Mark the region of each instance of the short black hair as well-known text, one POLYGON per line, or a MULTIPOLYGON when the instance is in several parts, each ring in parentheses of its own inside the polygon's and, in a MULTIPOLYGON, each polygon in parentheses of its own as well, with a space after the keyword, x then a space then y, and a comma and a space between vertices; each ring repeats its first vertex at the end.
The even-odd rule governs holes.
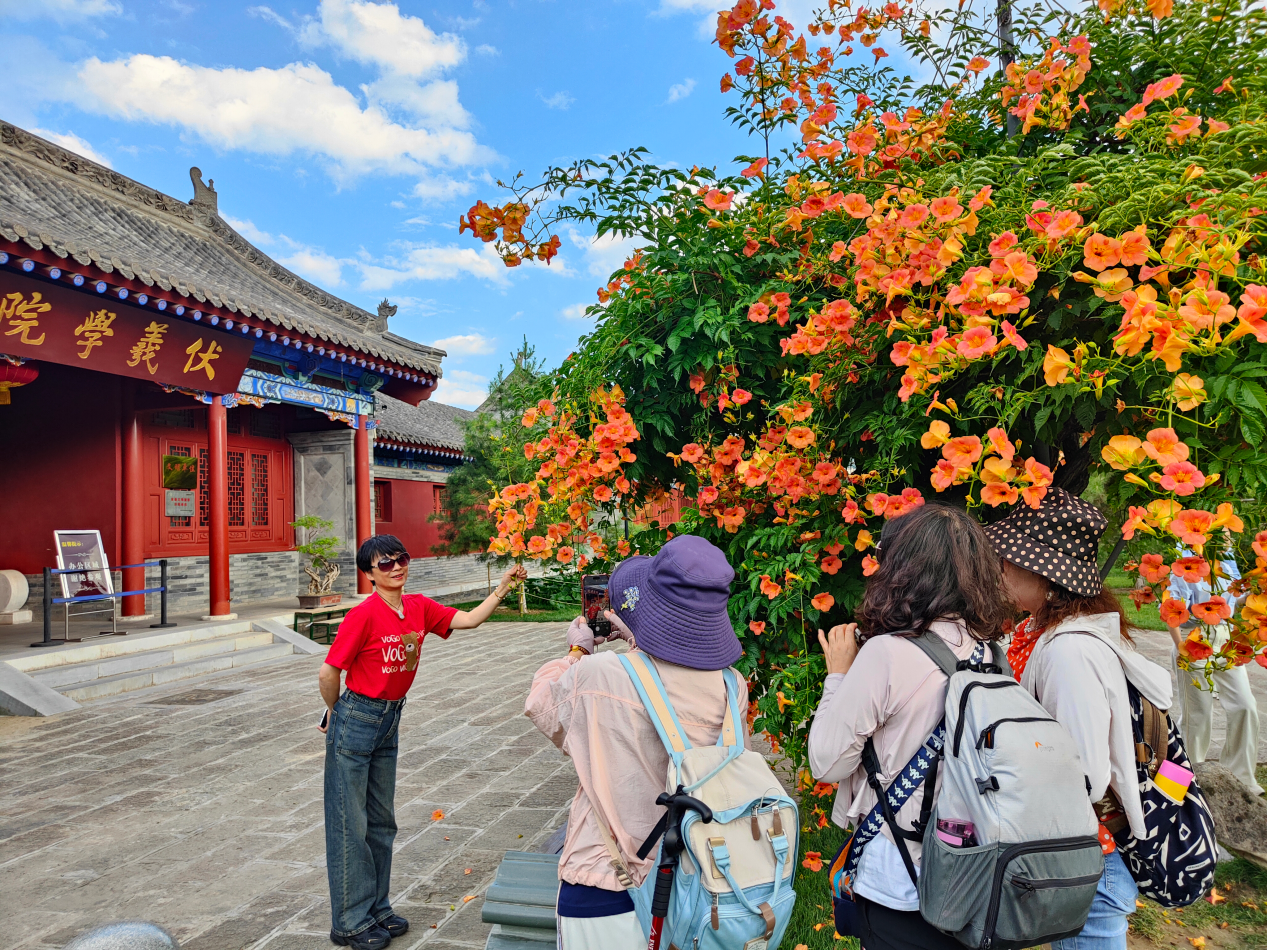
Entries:
POLYGON ((356 566, 361 572, 369 574, 377 561, 385 557, 407 553, 407 549, 398 537, 392 535, 383 534, 370 536, 359 546, 356 557, 356 566))

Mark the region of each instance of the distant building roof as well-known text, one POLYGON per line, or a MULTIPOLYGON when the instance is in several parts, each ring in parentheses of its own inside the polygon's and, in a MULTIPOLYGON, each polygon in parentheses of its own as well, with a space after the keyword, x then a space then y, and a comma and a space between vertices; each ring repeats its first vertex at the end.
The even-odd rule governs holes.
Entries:
POLYGON ((415 407, 379 392, 375 396, 375 415, 378 425, 378 436, 405 443, 461 450, 465 447, 465 434, 461 422, 477 417, 475 412, 427 400, 415 407))
POLYGON ((439 377, 444 351, 408 340, 387 330, 387 320, 396 310, 384 302, 376 315, 336 297, 293 273, 245 240, 218 216, 216 191, 202 183, 200 170, 190 169, 196 197, 188 203, 171 197, 0 120, 0 236, 39 249, 136 280, 238 312, 263 318, 278 326, 332 342, 439 377))

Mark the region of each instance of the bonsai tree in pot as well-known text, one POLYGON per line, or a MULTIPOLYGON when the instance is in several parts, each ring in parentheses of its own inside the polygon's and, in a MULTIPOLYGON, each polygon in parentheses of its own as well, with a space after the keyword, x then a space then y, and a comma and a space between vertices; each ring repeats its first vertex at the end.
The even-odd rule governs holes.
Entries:
POLYGON ((340 573, 340 568, 335 559, 340 547, 340 540, 329 532, 334 528, 333 522, 313 515, 306 515, 291 523, 292 528, 304 530, 306 539, 305 543, 296 545, 296 551, 308 557, 310 564, 303 569, 310 579, 307 593, 299 595, 300 606, 306 609, 331 606, 340 603, 342 595, 331 590, 340 573))

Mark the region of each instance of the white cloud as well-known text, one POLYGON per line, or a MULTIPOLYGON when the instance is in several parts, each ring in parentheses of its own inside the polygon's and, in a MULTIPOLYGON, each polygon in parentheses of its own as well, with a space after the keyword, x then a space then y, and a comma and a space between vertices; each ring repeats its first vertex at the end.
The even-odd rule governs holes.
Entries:
POLYGON ((692 78, 687 78, 683 83, 675 84, 670 87, 667 102, 672 103, 676 102, 689 96, 692 92, 696 85, 696 81, 692 78))
POLYGON ((362 275, 361 290, 385 291, 407 280, 445 280, 467 275, 478 277, 499 284, 509 284, 508 270, 490 244, 477 249, 469 246, 449 245, 414 247, 403 258, 380 264, 360 264, 362 275))
POLYGON ((481 55, 494 56, 500 56, 500 50, 496 47, 489 44, 482 44, 474 48, 474 52, 481 55))
POLYGON ((250 219, 238 219, 224 212, 220 212, 220 217, 240 235, 253 244, 263 247, 270 245, 275 241, 272 235, 260 229, 250 219))
POLYGON ((488 377, 464 370, 446 368, 431 398, 438 402, 473 409, 479 406, 488 396, 488 377))
MULTIPOLYGON (((77 67, 76 89, 62 89, 57 97, 114 117, 174 126, 218 148, 238 149, 276 157, 307 154, 326 159, 335 178, 372 172, 424 174, 427 167, 471 165, 494 159, 492 151, 479 145, 469 130, 472 118, 460 103, 458 84, 441 76, 466 60, 467 46, 461 36, 432 30, 421 18, 404 14, 395 3, 366 0, 321 0, 316 15, 293 22, 266 5, 249 7, 247 13, 282 27, 307 49, 329 48, 339 56, 373 67, 378 77, 355 90, 336 83, 330 73, 313 63, 293 63, 277 68, 204 67, 163 56, 139 54, 106 62, 94 56, 77 67)), ((0 0, 0 9, 14 3, 20 6, 116 3, 103 0, 0 0)))
POLYGON ((576 303, 564 307, 560 312, 563 317, 568 320, 593 320, 592 316, 587 314, 586 311, 589 305, 585 303, 576 303))
POLYGON ((425 25, 421 18, 401 14, 395 3, 375 3, 368 0, 321 0, 317 19, 309 18, 297 32, 301 42, 312 47, 330 45, 342 53, 363 63, 379 66, 386 72, 417 79, 438 74, 461 63, 465 57, 465 44, 461 38, 449 33, 437 34, 425 25))
POLYGON ((32 133, 99 164, 109 168, 113 167, 109 159, 97 151, 84 139, 73 133, 60 133, 39 128, 30 128, 32 133))
POLYGON ((413 195, 424 200, 449 199, 464 196, 471 193, 475 189, 477 182, 468 179, 464 181, 447 176, 426 176, 417 181, 412 190, 413 195))
POLYGON ((478 333, 473 333, 462 335, 456 335, 437 340, 429 345, 445 350, 449 356, 456 357, 488 354, 494 352, 496 340, 484 336, 478 333))
POLYGON ((331 288, 339 286, 342 282, 342 267, 345 262, 320 249, 298 244, 287 239, 287 243, 293 246, 292 254, 278 255, 275 259, 284 266, 321 287, 331 288))
POLYGON ((548 108, 560 110, 566 110, 577 100, 565 91, 559 91, 548 97, 538 92, 538 96, 541 100, 548 108))
POLYGON ((597 238, 591 238, 574 229, 569 229, 569 239, 572 244, 583 252, 586 259, 588 273, 607 281, 613 272, 622 267, 639 246, 639 239, 634 237, 622 237, 612 234, 597 238))
POLYGON ((0 0, 0 19, 32 20, 42 18, 47 18, 63 23, 89 18, 116 15, 122 12, 121 4, 114 0, 0 0))
POLYGON ((138 54, 106 63, 94 57, 83 63, 78 73, 84 95, 100 111, 119 118, 180 126, 214 146, 241 149, 279 157, 302 151, 331 159, 339 171, 351 174, 370 171, 417 172, 424 165, 473 162, 488 157, 469 132, 449 127, 414 127, 395 121, 377 104, 363 108, 349 90, 336 84, 330 74, 312 64, 293 63, 278 69, 214 68, 185 64, 169 57, 138 54))

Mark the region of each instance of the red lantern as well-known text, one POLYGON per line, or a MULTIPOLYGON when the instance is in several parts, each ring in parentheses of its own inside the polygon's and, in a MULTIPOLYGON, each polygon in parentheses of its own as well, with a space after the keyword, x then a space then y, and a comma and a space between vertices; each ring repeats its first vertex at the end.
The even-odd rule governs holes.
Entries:
POLYGON ((39 375, 39 369, 32 363, 25 363, 21 365, 16 365, 6 360, 0 359, 0 405, 10 405, 10 399, 9 390, 33 382, 39 375))

